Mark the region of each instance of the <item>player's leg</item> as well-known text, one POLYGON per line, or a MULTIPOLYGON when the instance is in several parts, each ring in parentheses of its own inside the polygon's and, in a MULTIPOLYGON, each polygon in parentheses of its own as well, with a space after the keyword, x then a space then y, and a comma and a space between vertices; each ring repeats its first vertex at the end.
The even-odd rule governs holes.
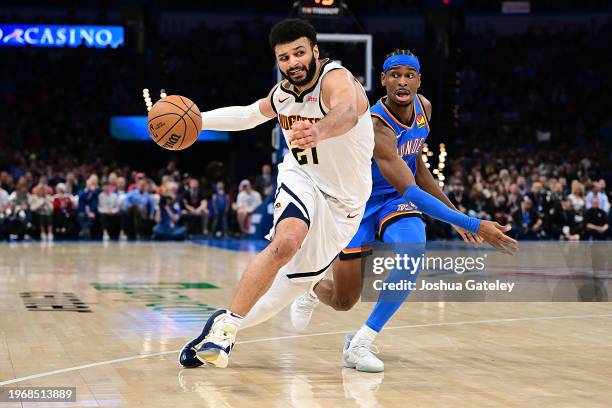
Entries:
POLYGON ((197 356, 201 361, 219 367, 227 366, 229 354, 235 341, 235 336, 244 319, 255 304, 270 287, 281 267, 288 265, 296 253, 306 245, 304 241, 309 232, 310 216, 316 214, 316 203, 321 194, 302 173, 289 171, 279 174, 279 188, 275 202, 274 226, 270 234, 273 238, 269 246, 257 255, 248 265, 239 283, 229 309, 220 316, 211 316, 200 336, 189 343, 181 353, 187 348, 191 354, 195 344, 201 344, 197 356), (207 339, 202 343, 202 337, 207 339))
POLYGON ((358 257, 346 259, 338 258, 332 265, 333 279, 324 279, 317 284, 313 289, 313 291, 321 302, 329 306, 338 311, 345 311, 349 310, 356 304, 359 299, 362 287, 361 264, 361 259, 358 257))
MULTIPOLYGON (((346 339, 343 355, 343 364, 348 367, 353 367, 360 371, 378 372, 384 370, 384 364, 370 352, 370 348, 376 336, 400 307, 411 291, 407 290, 390 292, 385 291, 381 292, 378 300, 367 320, 354 337, 346 339)), ((398 249, 409 256, 419 258, 424 254, 425 232, 425 225, 420 217, 411 216, 404 218, 398 218, 383 226, 381 237, 384 243, 403 243, 398 249)), ((416 281, 420 269, 415 271, 393 270, 385 282, 398 282, 402 280, 416 281)))
POLYGON ((234 300, 229 310, 219 310, 208 319, 200 335, 186 344, 179 354, 179 363, 185 367, 197 367, 206 363, 222 368, 227 366, 229 354, 233 346, 238 329, 244 325, 248 327, 258 324, 270 318, 307 289, 308 285, 292 285, 285 276, 278 274, 279 269, 288 262, 298 249, 307 231, 307 226, 304 221, 296 218, 286 217, 276 224, 274 240, 249 263, 240 281, 234 296, 234 300), (248 307, 248 311, 243 316, 233 312, 235 304, 241 311, 248 307), (273 282, 277 283, 272 289, 273 282), (302 239, 298 238, 303 233, 302 239))
POLYGON ((319 301, 337 310, 345 311, 350 309, 359 300, 362 284, 361 267, 361 257, 364 251, 370 250, 362 244, 373 242, 375 233, 374 216, 366 211, 366 216, 362 220, 357 231, 347 246, 340 253, 332 265, 333 279, 324 279, 315 284, 313 288, 296 299, 291 306, 290 312, 291 322, 296 329, 302 330, 307 327, 311 319, 314 308, 318 305, 319 301))
MULTIPOLYGON (((257 302, 253 307, 241 321, 240 328, 243 329, 257 325, 270 319, 276 315, 311 286, 311 282, 292 282, 284 273, 278 272, 270 288, 257 302)), ((221 325, 228 311, 223 309, 215 312, 209 319, 200 335, 186 344, 181 351, 179 355, 179 362, 183 367, 192 368, 198 367, 204 364, 208 355, 198 352, 206 342, 210 341, 209 335, 214 325, 221 325)))
POLYGON ((278 223, 273 241, 249 263, 238 285, 230 307, 233 313, 244 316, 248 313, 257 301, 270 287, 279 269, 290 261, 300 247, 308 231, 308 226, 304 220, 292 217, 288 217, 278 223))
POLYGON ((283 273, 278 272, 270 288, 257 302, 244 318, 241 325, 241 329, 251 327, 267 321, 276 315, 298 297, 308 290, 312 283, 310 282, 293 282, 283 273))

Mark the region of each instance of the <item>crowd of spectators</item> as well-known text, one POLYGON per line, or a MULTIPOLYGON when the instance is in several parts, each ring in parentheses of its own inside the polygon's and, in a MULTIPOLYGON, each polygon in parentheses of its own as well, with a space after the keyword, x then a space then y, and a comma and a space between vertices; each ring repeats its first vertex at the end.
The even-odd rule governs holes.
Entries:
MULTIPOLYGON (((450 200, 460 211, 479 218, 496 221, 503 225, 510 224, 512 228, 511 235, 522 240, 599 240, 612 238, 608 225, 612 215, 608 186, 605 179, 598 177, 601 173, 589 156, 564 152, 529 153, 523 149, 517 149, 510 152, 498 151, 486 152, 475 149, 466 155, 454 157, 449 163, 449 180, 445 189, 450 200)), ((433 238, 442 238, 452 236, 450 229, 444 224, 430 222, 428 233, 433 238)))
MULTIPOLYGON (((612 65, 599 39, 612 34, 612 23, 601 26, 570 25, 551 29, 534 29, 520 35, 496 36, 491 33, 468 36, 463 43, 462 68, 457 77, 456 120, 450 161, 445 165, 446 189, 450 199, 462 212, 513 226, 511 234, 521 239, 552 239, 575 240, 610 238, 609 223, 611 214, 609 201, 610 163, 612 148, 612 115, 604 102, 612 86, 610 72, 612 65)), ((438 237, 450 236, 450 230, 432 223, 431 234, 438 237)))
MULTIPOLYGON (((190 236, 210 237, 244 236, 249 232, 251 215, 262 201, 262 194, 271 194, 271 177, 258 185, 262 191, 255 190, 248 179, 243 179, 238 185, 227 188, 225 178, 210 184, 209 178, 182 173, 172 161, 157 173, 148 175, 125 167, 106 166, 96 171, 92 166, 84 165, 66 169, 53 167, 37 160, 33 160, 24 167, 16 165, 7 170, 0 171, 0 240, 23 240, 128 239, 182 240, 190 236)), ((262 174, 255 179, 265 179, 271 170, 270 165, 263 165, 262 174)))
MULTIPOLYGON (((257 167, 270 159, 269 127, 264 126, 234 138, 226 146, 207 149, 195 146, 181 156, 182 170, 172 160, 160 171, 155 170, 169 153, 151 144, 136 146, 110 139, 108 125, 111 114, 145 114, 140 89, 151 86, 147 76, 171 92, 192 96, 202 110, 247 102, 266 94, 273 84, 272 56, 266 41, 250 41, 270 27, 257 19, 251 23, 212 29, 202 24, 190 36, 206 40, 206 46, 193 53, 193 43, 180 38, 161 38, 154 56, 128 49, 110 50, 74 49, 0 49, 0 238, 5 239, 138 239, 182 239, 191 235, 244 235, 250 231, 250 213, 273 191, 274 173, 268 164, 258 171, 257 167), (221 74, 225 78, 258 78, 250 81, 220 81, 221 74)), ((610 23, 601 27, 569 26, 558 31, 532 30, 520 35, 467 34, 463 42, 456 94, 456 126, 451 134, 436 134, 438 122, 432 117, 432 142, 445 141, 448 150, 445 191, 461 212, 513 225, 513 234, 521 239, 601 239, 609 236, 610 153, 612 149, 612 119, 606 103, 612 69, 604 40, 612 34, 610 23)), ((415 39, 403 38, 401 33, 374 33, 377 62, 389 51, 399 47, 412 47, 415 39)), ((426 72, 421 90, 438 106, 436 93, 427 89, 436 70, 425 45, 416 49, 426 72)), ((446 225, 429 221, 429 237, 446 239, 455 235, 446 225)), ((382 90, 378 85, 370 100, 377 99, 382 90)))

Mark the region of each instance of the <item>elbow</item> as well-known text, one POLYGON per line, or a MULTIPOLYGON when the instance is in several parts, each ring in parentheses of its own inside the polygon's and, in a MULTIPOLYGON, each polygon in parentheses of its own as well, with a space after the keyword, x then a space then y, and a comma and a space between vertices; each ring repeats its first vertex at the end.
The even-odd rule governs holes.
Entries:
POLYGON ((351 128, 357 125, 359 117, 359 116, 355 107, 353 106, 349 106, 347 112, 347 122, 351 123, 351 128))

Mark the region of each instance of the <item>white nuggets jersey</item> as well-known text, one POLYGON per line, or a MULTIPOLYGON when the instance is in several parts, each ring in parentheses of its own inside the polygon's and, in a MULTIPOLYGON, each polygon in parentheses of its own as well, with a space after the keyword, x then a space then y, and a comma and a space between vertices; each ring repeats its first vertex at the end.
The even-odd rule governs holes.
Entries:
MULTIPOLYGON (((282 166, 290 166, 304 172, 323 193, 338 200, 347 207, 356 209, 364 206, 371 192, 371 162, 374 145, 374 132, 369 109, 360 116, 356 125, 345 134, 319 142, 315 148, 305 149, 294 147, 285 155, 282 166)), ((324 104, 321 93, 321 84, 325 75, 332 70, 345 68, 326 59, 321 61, 320 75, 314 85, 300 93, 295 92, 287 81, 283 81, 274 91, 271 96, 271 104, 278 117, 287 145, 293 123, 302 120, 316 122, 322 119, 329 110, 324 104)))

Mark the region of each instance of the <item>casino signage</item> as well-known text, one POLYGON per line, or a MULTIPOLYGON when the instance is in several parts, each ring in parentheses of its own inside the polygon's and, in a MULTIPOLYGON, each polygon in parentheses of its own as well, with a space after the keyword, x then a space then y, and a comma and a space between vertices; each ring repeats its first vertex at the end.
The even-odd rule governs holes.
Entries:
POLYGON ((11 47, 73 47, 84 46, 90 48, 116 48, 124 45, 124 28, 120 26, 85 26, 63 25, 0 25, 0 46, 11 47))

